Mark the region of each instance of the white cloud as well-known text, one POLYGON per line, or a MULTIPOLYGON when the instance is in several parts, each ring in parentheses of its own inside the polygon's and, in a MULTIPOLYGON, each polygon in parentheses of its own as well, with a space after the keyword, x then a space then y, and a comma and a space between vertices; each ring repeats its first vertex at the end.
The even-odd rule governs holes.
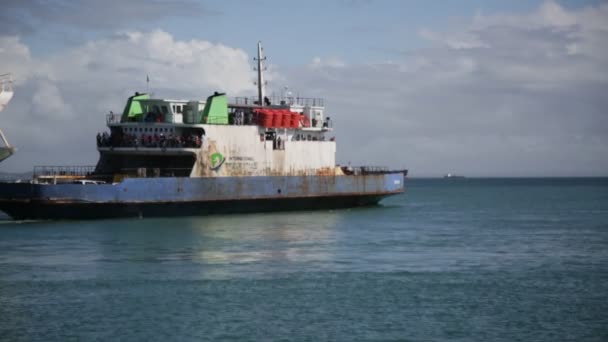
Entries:
POLYGON ((20 84, 29 78, 32 72, 31 68, 32 58, 28 47, 23 44, 17 36, 0 36, 0 74, 12 73, 16 84, 20 84))
POLYGON ((32 108, 38 109, 33 113, 38 119, 47 120, 50 118, 62 120, 72 119, 74 115, 74 112, 71 105, 65 102, 61 93, 56 85, 47 81, 43 81, 37 83, 37 88, 33 94, 32 99, 32 108))
POLYGON ((309 66, 312 68, 321 68, 325 67, 338 68, 344 67, 347 65, 344 61, 337 57, 333 56, 325 58, 318 57, 314 57, 312 61, 309 66))
POLYGON ((127 32, 105 39, 90 42, 83 46, 71 49, 51 58, 52 72, 50 76, 56 82, 79 82, 85 79, 95 83, 105 83, 120 87, 138 87, 145 81, 146 75, 150 76, 151 86, 158 90, 190 95, 200 91, 220 90, 235 94, 243 92, 251 89, 251 74, 247 54, 242 50, 204 41, 176 41, 169 33, 159 30, 148 33, 127 32))
MULTIPOLYGON (((310 72, 309 68, 291 69, 286 71, 294 87, 314 90, 314 94, 325 97, 329 112, 336 121, 339 157, 342 162, 369 163, 409 167, 414 175, 438 175, 448 172, 482 175, 608 175, 608 100, 605 95, 608 89, 608 4, 569 11, 553 2, 546 2, 532 13, 521 15, 476 15, 468 24, 452 27, 446 32, 436 32, 430 29, 420 29, 418 34, 434 43, 432 47, 411 52, 400 60, 389 63, 332 66, 325 63, 322 71, 310 72)), ((320 65, 322 60, 315 60, 313 66, 320 65)))
POLYGON ((479 36, 466 32, 460 32, 456 34, 452 33, 444 34, 437 32, 435 32, 427 28, 423 28, 418 31, 419 36, 430 41, 437 42, 445 45, 453 49, 469 49, 485 47, 489 47, 489 45, 480 40, 479 36))
POLYGON ((247 55, 243 50, 199 40, 183 41, 174 39, 169 33, 159 30, 150 32, 125 32, 70 48, 43 59, 36 59, 30 55, 28 47, 16 37, 0 37, 0 59, 5 72, 13 72, 15 80, 15 96, 3 113, 2 128, 12 144, 18 147, 20 152, 2 163, 3 170, 21 171, 28 170, 33 164, 92 163, 96 161, 94 138, 97 131, 104 130, 105 116, 109 111, 120 112, 128 95, 146 89, 146 75, 150 76, 150 88, 157 96, 188 99, 203 99, 214 91, 226 92, 232 96, 254 93, 253 76, 247 55))

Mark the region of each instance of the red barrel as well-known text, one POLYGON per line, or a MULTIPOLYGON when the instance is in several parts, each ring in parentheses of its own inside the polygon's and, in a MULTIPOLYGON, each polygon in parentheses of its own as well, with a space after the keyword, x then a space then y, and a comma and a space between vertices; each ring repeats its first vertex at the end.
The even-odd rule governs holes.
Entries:
POLYGON ((291 112, 291 120, 290 127, 293 128, 299 128, 300 113, 291 112))
POLYGON ((281 127, 285 128, 289 128, 291 125, 291 116, 289 111, 287 110, 283 110, 282 112, 283 116, 282 125, 281 127))
POLYGON ((282 127, 283 115, 281 111, 273 110, 272 112, 273 118, 272 123, 272 127, 282 127))
POLYGON ((269 128, 274 126, 274 113, 270 111, 267 110, 262 113, 264 113, 264 117, 263 124, 264 122, 264 127, 269 128))

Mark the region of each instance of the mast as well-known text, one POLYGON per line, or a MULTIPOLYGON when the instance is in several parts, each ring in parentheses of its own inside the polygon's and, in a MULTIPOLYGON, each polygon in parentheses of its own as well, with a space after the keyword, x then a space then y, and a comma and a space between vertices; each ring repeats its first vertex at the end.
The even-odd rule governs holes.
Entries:
POLYGON ((258 77, 257 81, 258 91, 258 97, 259 105, 262 106, 264 105, 264 100, 265 94, 263 72, 264 70, 263 61, 267 58, 263 57, 263 52, 262 45, 261 41, 258 41, 257 62, 257 67, 258 77))

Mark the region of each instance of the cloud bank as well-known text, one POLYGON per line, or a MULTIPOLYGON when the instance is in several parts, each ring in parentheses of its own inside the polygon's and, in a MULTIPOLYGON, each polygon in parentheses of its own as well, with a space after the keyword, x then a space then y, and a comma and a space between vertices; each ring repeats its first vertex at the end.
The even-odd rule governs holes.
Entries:
POLYGON ((0 60, 9 62, 2 66, 15 75, 15 97, 3 113, 2 127, 12 145, 17 146, 19 152, 3 163, 4 170, 17 171, 28 170, 34 165, 77 164, 95 164, 98 155, 95 149, 95 134, 105 129, 105 114, 111 111, 120 112, 128 96, 137 91, 145 91, 147 74, 150 79, 150 91, 162 97, 188 99, 202 99, 215 91, 225 91, 234 95, 254 92, 253 77, 247 54, 242 50, 200 40, 178 41, 166 32, 159 30, 145 33, 137 32, 118 33, 110 37, 65 50, 41 60, 32 57, 28 48, 16 37, 0 37, 0 60))
POLYGON ((334 57, 313 59, 308 68, 293 68, 285 72, 301 89, 314 89, 316 95, 325 96, 339 128, 338 137, 341 162, 384 164, 409 167, 413 175, 440 175, 448 172, 481 176, 532 176, 608 175, 608 98, 608 53, 608 4, 571 11, 566 10, 553 2, 546 2, 534 13, 523 15, 496 15, 488 16, 478 13, 465 26, 453 27, 449 32, 437 32, 421 27, 419 34, 431 43, 431 47, 398 56, 392 61, 349 66, 334 57))

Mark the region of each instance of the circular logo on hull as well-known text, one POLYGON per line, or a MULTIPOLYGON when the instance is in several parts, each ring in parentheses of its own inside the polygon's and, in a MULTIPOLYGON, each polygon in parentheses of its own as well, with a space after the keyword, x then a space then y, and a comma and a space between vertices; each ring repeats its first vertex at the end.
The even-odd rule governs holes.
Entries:
POLYGON ((212 171, 216 171, 222 166, 225 161, 225 160, 224 156, 220 153, 216 152, 210 155, 210 168, 212 171))

